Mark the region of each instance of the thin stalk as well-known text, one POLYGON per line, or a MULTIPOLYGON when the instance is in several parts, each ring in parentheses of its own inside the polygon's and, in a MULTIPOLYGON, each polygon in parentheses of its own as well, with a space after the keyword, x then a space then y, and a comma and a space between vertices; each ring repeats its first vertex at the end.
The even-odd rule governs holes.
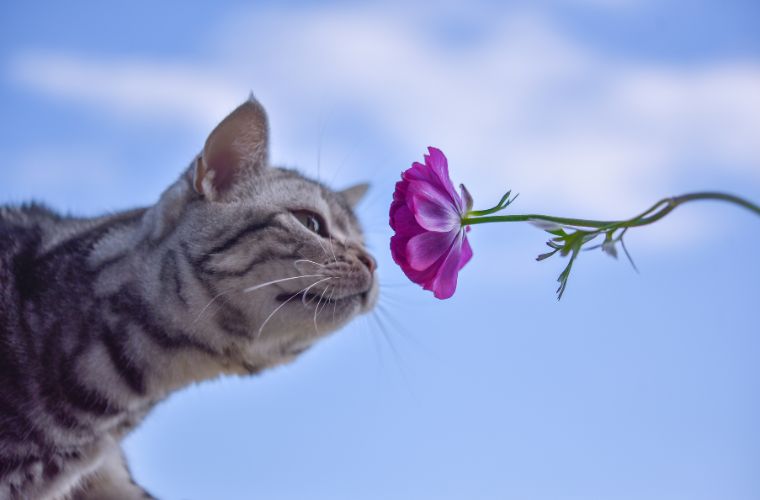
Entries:
MULTIPOLYGON (((760 207, 742 198, 729 194, 717 192, 700 192, 662 199, 651 208, 643 213, 631 219, 615 221, 607 221, 558 217, 536 214, 464 217, 462 221, 462 225, 468 225, 497 222, 544 221, 561 225, 606 230, 617 228, 642 226, 650 224, 662 218, 680 205, 688 202, 700 200, 715 200, 733 203, 760 215, 760 207)), ((471 212, 472 215, 479 212, 471 212)))

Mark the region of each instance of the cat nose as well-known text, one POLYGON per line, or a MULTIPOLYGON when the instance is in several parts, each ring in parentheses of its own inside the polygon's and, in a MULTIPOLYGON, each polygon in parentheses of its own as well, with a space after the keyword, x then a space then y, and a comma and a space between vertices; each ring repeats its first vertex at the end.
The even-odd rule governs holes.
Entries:
POLYGON ((376 260, 370 255, 363 252, 359 252, 357 256, 358 260, 368 268, 371 275, 377 267, 376 260))

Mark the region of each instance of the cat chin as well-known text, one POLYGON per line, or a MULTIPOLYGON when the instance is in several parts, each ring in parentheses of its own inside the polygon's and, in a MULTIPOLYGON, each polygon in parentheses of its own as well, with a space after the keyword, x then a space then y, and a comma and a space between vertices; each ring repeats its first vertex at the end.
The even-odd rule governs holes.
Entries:
POLYGON ((320 339, 335 332, 344 326, 352 319, 362 311, 359 297, 353 296, 335 304, 335 310, 333 306, 325 307, 321 306, 318 311, 314 307, 306 308, 300 302, 293 305, 291 310, 283 311, 287 320, 264 329, 261 335, 252 337, 250 342, 244 348, 246 362, 253 366, 264 368, 291 361, 320 339))
POLYGON ((376 305, 378 301, 379 297, 379 286, 377 280, 374 280, 371 288, 367 291, 361 294, 361 308, 358 314, 364 314, 370 312, 376 305))
POLYGON ((367 300, 366 296, 368 292, 341 297, 336 297, 332 295, 326 295, 323 293, 312 293, 300 291, 294 294, 286 292, 280 294, 275 297, 275 301, 285 304, 292 301, 295 306, 301 305, 307 309, 312 310, 332 305, 341 307, 347 304, 358 303, 363 303, 367 300))
POLYGON ((295 299, 283 307, 289 308, 288 312, 294 316, 301 316, 305 319, 313 330, 315 320, 320 329, 328 329, 332 331, 342 326, 355 316, 364 312, 363 302, 364 304, 363 294, 357 294, 346 297, 327 299, 321 296, 300 298, 295 299))
POLYGON ((319 294, 283 292, 272 298, 269 306, 259 306, 257 317, 258 327, 253 327, 253 338, 287 338, 291 337, 310 338, 314 337, 318 338, 335 331, 342 327, 359 314, 366 312, 366 294, 361 293, 338 298, 333 296, 319 294))

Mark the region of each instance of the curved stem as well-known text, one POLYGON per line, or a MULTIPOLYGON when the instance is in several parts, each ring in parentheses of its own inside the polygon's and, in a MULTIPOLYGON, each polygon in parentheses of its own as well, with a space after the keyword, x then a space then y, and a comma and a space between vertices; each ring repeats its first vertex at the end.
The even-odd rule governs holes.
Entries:
POLYGON ((465 217, 461 220, 463 225, 469 225, 494 222, 513 222, 536 221, 543 221, 555 223, 562 225, 601 228, 617 223, 614 221, 601 221, 558 217, 536 214, 526 214, 524 215, 506 215, 500 216, 472 217, 465 217))
MULTIPOLYGON (((606 230, 616 228, 641 226, 650 224, 662 218, 683 203, 700 200, 713 200, 726 201, 744 207, 760 216, 760 207, 742 198, 729 194, 717 192, 699 192, 663 199, 641 214, 631 219, 616 221, 606 221, 557 217, 538 214, 510 215, 477 217, 465 217, 461 220, 463 225, 467 225, 496 222, 544 221, 561 225, 606 230)), ((477 211, 470 214, 477 214, 477 211)))

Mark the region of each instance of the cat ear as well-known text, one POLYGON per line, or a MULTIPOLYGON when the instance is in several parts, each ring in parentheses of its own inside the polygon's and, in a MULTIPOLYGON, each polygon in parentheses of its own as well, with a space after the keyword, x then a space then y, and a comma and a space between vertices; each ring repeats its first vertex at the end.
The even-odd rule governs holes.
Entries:
POLYGON ((193 185, 196 191, 211 201, 219 200, 229 194, 241 179, 248 178, 268 165, 268 124, 265 110, 252 94, 249 99, 226 117, 211 133, 207 139, 202 154, 196 159, 193 185))
POLYGON ((370 187, 368 183, 361 183, 345 189, 339 192, 345 199, 351 208, 355 208, 361 200, 365 195, 370 187))

